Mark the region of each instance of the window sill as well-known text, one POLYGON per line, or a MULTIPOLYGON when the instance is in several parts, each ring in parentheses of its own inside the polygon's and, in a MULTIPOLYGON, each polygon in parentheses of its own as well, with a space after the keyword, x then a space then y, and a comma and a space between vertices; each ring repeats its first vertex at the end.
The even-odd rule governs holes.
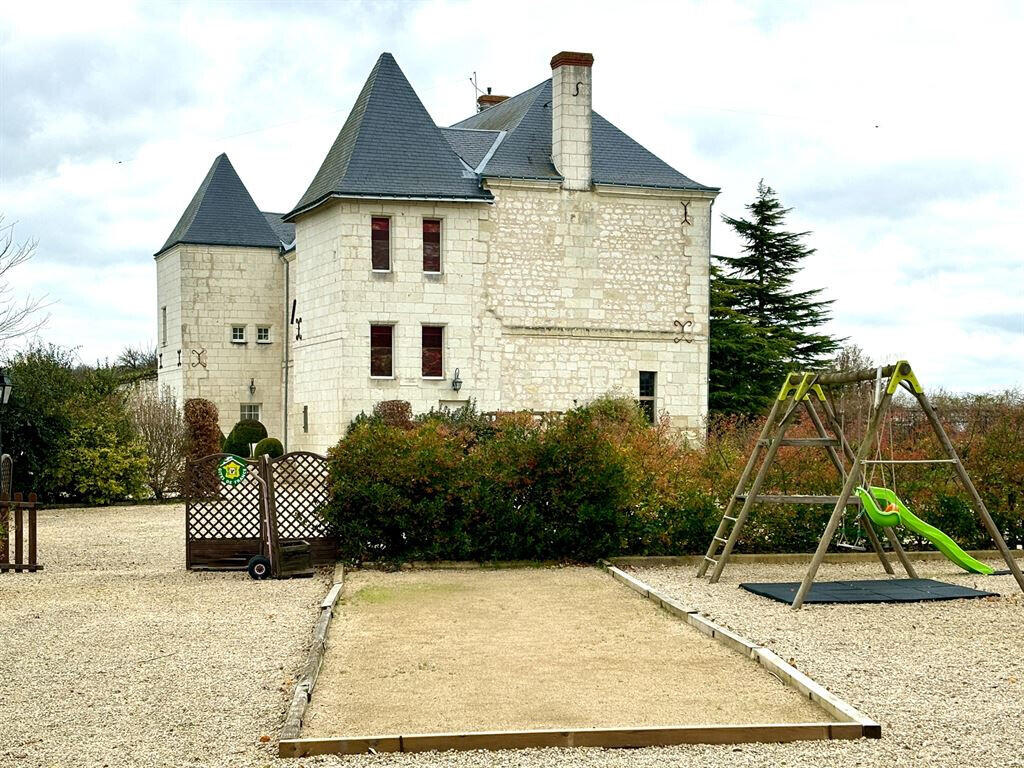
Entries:
POLYGON ((383 381, 394 380, 396 376, 377 376, 372 374, 368 377, 372 380, 379 381, 383 381))
POLYGON ((421 379, 425 381, 445 381, 448 379, 444 376, 421 376, 421 379))
POLYGON ((244 340, 231 340, 230 343, 236 345, 246 345, 248 342, 244 340))
POLYGON ((257 340, 256 344, 261 345, 269 345, 273 343, 273 341, 271 340, 257 340))

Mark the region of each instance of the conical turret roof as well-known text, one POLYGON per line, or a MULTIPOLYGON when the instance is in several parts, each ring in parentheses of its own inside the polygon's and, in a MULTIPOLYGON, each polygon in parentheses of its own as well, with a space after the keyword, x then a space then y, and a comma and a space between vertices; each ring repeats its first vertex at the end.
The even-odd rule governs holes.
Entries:
POLYGON ((214 161, 209 171, 165 243, 157 255, 179 243, 260 247, 280 247, 282 242, 258 208, 226 155, 222 153, 214 161))

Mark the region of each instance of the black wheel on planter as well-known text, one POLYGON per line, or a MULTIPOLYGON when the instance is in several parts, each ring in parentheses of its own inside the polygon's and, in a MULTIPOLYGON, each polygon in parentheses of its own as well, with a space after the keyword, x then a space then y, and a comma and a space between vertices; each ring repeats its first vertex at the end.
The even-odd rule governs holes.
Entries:
POLYGON ((255 580, 261 580, 269 578, 271 574, 271 564, 269 559, 262 555, 256 555, 250 559, 247 566, 247 570, 250 577, 255 580))

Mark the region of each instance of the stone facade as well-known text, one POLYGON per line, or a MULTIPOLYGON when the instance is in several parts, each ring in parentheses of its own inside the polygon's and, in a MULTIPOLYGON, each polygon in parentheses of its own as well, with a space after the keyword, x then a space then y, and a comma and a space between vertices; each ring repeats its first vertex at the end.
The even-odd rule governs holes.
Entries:
POLYGON ((242 415, 242 405, 259 406, 260 417, 271 435, 283 435, 283 354, 286 329, 283 263, 278 249, 180 244, 157 256, 159 321, 163 326, 163 307, 167 308, 166 345, 162 326, 158 343, 160 390, 168 386, 180 403, 184 398, 203 397, 218 405, 221 431, 227 434, 242 415), (232 341, 232 327, 244 327, 244 341, 232 341), (269 341, 261 341, 257 338, 259 327, 269 328, 269 341))
POLYGON ((292 265, 302 341, 291 341, 293 362, 289 414, 289 449, 323 450, 337 440, 352 417, 384 399, 407 399, 417 411, 474 400, 481 410, 520 409, 562 411, 609 392, 637 396, 639 370, 657 373, 656 409, 678 427, 698 436, 706 414, 707 388, 708 239, 711 196, 600 187, 591 192, 572 192, 553 184, 491 180, 495 204, 337 201, 297 220, 297 255, 292 265), (394 376, 385 379, 370 377, 370 325, 394 325, 394 376), (420 376, 421 325, 444 325, 444 378, 436 381, 420 376), (382 215, 391 218, 392 271, 372 272, 370 262, 370 219, 382 215), (424 217, 442 219, 442 274, 422 272, 422 221, 424 217), (456 367, 464 384, 457 394, 450 385, 456 367), (682 200, 688 202, 690 224, 683 224, 682 200), (687 324, 684 339, 674 320, 687 324))

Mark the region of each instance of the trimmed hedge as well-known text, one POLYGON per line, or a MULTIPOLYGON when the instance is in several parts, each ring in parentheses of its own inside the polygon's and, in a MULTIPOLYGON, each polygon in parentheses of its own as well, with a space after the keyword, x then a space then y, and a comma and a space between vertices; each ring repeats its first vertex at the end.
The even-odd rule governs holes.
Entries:
MULTIPOLYGON (((711 423, 704 445, 688 446, 665 424, 650 428, 632 400, 602 399, 559 416, 538 420, 528 414, 501 414, 490 420, 471 409, 433 411, 408 419, 405 409, 390 405, 358 418, 329 454, 331 499, 326 512, 338 532, 341 555, 349 561, 468 560, 554 560, 589 561, 606 556, 703 554, 758 434, 760 423, 728 418, 711 423)), ((1010 547, 1024 543, 1024 397, 1014 391, 994 398, 935 398, 949 433, 1010 547)), ((873 483, 893 487, 915 512, 956 539, 966 549, 992 546, 947 465, 914 465, 898 469, 898 478, 876 476, 873 483)), ((751 553, 814 551, 832 509, 827 506, 756 505, 736 550, 751 553)), ((769 493, 836 494, 841 482, 825 451, 783 446, 763 492, 769 493)), ((940 456, 942 451, 915 408, 894 407, 893 426, 885 432, 884 454, 913 458, 940 456)), ((856 441, 863 420, 851 412, 845 416, 849 436, 856 441)), ((859 535, 852 508, 842 527, 851 541, 859 535)), ((790 436, 813 436, 813 425, 800 420, 790 436)), ((904 530, 904 544, 911 548, 931 548, 904 530)))
POLYGON ((192 398, 185 401, 183 410, 188 436, 188 456, 193 459, 198 459, 211 454, 221 452, 222 444, 221 434, 218 423, 219 415, 216 405, 208 400, 200 398, 192 398))
POLYGON ((224 442, 223 452, 246 458, 251 458, 251 445, 269 437, 266 429, 260 421, 244 419, 237 422, 228 435, 224 442))
POLYGON ((268 437, 261 440, 257 443, 253 452, 253 458, 258 458, 263 455, 267 455, 270 458, 278 458, 284 454, 284 449, 281 441, 275 438, 268 437))

